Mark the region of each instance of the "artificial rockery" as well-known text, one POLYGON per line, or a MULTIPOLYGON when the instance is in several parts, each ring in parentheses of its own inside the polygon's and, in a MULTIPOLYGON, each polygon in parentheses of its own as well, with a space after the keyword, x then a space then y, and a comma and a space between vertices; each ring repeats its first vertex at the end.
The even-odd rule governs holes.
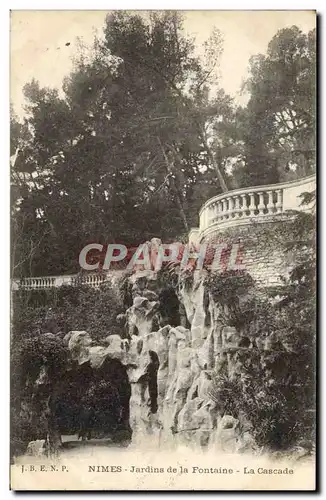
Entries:
POLYGON ((305 400, 310 389, 302 384, 300 370, 292 369, 298 363, 304 364, 293 339, 284 325, 288 319, 280 307, 280 297, 271 299, 262 288, 258 288, 249 274, 244 271, 212 271, 204 268, 198 272, 193 266, 181 271, 179 264, 168 263, 159 272, 138 270, 125 276, 122 287, 126 312, 119 315, 122 335, 109 335, 101 341, 92 339, 92 332, 72 331, 64 336, 51 333, 41 334, 39 340, 46 339, 48 347, 37 364, 33 363, 33 372, 26 382, 32 400, 38 401, 38 409, 44 420, 49 448, 52 452, 60 449, 62 442, 57 406, 70 378, 83 377, 86 369, 99 383, 111 369, 112 374, 119 372, 125 388, 120 398, 124 398, 124 407, 120 419, 131 432, 131 445, 157 447, 163 449, 183 445, 214 449, 227 452, 260 452, 263 446, 279 449, 297 444, 305 424, 304 408, 299 418, 298 409, 293 406, 298 399, 305 409, 309 404, 305 400), (302 425, 298 432, 298 419, 302 425))

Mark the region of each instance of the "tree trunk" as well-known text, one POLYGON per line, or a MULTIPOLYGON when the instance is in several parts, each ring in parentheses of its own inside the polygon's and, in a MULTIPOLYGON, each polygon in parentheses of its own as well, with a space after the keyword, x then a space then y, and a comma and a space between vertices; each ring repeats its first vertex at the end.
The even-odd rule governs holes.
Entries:
POLYGON ((176 187, 173 175, 173 169, 169 161, 161 142, 159 138, 157 138, 160 145, 165 162, 167 174, 170 176, 169 179, 170 185, 175 194, 179 210, 185 229, 185 230, 188 234, 189 231, 189 227, 186 215, 183 206, 181 198, 177 188, 176 187))
POLYGON ((223 192, 227 192, 228 191, 228 187, 227 186, 219 164, 216 160, 212 151, 207 141, 206 136, 204 131, 200 128, 200 135, 203 142, 207 151, 209 159, 211 164, 214 168, 216 172, 221 188, 223 192))

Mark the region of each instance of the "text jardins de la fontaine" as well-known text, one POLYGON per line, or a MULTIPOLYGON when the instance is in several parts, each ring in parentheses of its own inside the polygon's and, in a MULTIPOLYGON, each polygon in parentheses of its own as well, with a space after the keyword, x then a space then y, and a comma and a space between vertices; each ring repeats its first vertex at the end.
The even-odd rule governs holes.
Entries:
POLYGON ((223 475, 242 474, 252 474, 285 475, 294 474, 294 470, 290 468, 270 468, 258 467, 254 468, 245 466, 239 469, 226 468, 220 467, 204 467, 196 466, 186 467, 182 466, 154 467, 149 465, 145 467, 139 467, 132 465, 128 468, 117 465, 88 465, 88 472, 109 472, 113 473, 128 472, 136 474, 158 474, 162 473, 179 474, 219 474, 223 475))

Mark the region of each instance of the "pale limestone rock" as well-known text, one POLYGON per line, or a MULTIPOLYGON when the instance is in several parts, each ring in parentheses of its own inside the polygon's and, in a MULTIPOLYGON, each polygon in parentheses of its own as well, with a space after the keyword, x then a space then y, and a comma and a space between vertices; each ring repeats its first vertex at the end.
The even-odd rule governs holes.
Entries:
POLYGON ((202 345, 205 338, 207 337, 210 327, 205 324, 205 321, 207 317, 207 313, 205 309, 205 305, 204 300, 205 291, 204 287, 201 282, 195 292, 194 301, 196 305, 193 317, 191 324, 191 331, 193 346, 198 347, 202 345))
POLYGON ((29 442, 29 443, 26 450, 26 455, 30 456, 39 457, 44 456, 46 455, 47 445, 46 447, 46 442, 43 438, 42 440, 37 440, 29 442))
MULTIPOLYGON (((231 380, 243 376, 243 361, 248 355, 248 349, 243 350, 239 345, 241 338, 238 332, 232 327, 225 326, 225 311, 213 301, 211 295, 204 290, 203 277, 195 274, 193 283, 182 286, 178 292, 179 299, 182 303, 190 328, 183 326, 174 327, 167 325, 162 328, 158 328, 159 291, 156 273, 146 271, 129 278, 133 288, 133 304, 120 319, 122 324, 125 320, 129 335, 127 339, 123 339, 118 335, 110 335, 98 345, 92 341, 90 334, 84 331, 74 331, 65 336, 64 341, 68 346, 72 359, 81 364, 88 361, 94 370, 99 369, 106 359, 118 359, 126 368, 131 387, 130 410, 130 425, 133 432, 132 443, 141 443, 145 440, 153 445, 168 447, 186 443, 193 446, 202 446, 213 445, 215 449, 230 452, 236 451, 243 452, 255 447, 250 427, 243 429, 240 436, 238 420, 229 415, 223 417, 219 416, 219 404, 211 399, 213 379, 218 376, 228 376, 231 380)), ((263 349, 272 339, 267 339, 262 345, 263 349)), ((46 379, 45 371, 40 380, 46 379)))
POLYGON ((78 361, 79 364, 82 364, 88 360, 89 356, 89 348, 92 343, 92 340, 89 334, 85 331, 72 331, 68 344, 68 348, 72 359, 78 361))
POLYGON ((149 301, 146 297, 136 296, 134 299, 133 304, 126 312, 127 316, 128 328, 130 336, 135 335, 143 336, 149 333, 153 330, 153 322, 155 317, 157 324, 158 322, 158 307, 159 305, 157 301, 149 301))
POLYGON ((254 438, 250 432, 246 431, 241 434, 236 444, 235 451, 238 453, 251 453, 256 452, 258 448, 254 438))
POLYGON ((217 427, 215 433, 215 447, 219 450, 226 452, 232 453, 236 451, 238 439, 240 434, 239 425, 239 420, 229 415, 225 415, 217 422, 217 427))

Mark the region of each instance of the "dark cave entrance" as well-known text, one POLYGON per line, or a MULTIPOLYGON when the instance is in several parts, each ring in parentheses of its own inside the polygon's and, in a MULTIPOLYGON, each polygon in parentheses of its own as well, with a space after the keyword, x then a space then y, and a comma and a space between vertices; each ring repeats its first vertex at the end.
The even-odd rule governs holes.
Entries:
POLYGON ((52 405, 60 435, 78 434, 82 440, 93 438, 103 439, 108 438, 115 442, 125 441, 130 443, 131 433, 129 421, 129 403, 131 390, 125 366, 117 359, 106 359, 101 368, 94 369, 87 363, 75 367, 65 374, 65 379, 61 390, 52 405))
POLYGON ((162 290, 159 294, 159 309, 161 326, 164 326, 168 324, 172 326, 180 326, 180 303, 178 298, 173 288, 167 288, 162 290))

